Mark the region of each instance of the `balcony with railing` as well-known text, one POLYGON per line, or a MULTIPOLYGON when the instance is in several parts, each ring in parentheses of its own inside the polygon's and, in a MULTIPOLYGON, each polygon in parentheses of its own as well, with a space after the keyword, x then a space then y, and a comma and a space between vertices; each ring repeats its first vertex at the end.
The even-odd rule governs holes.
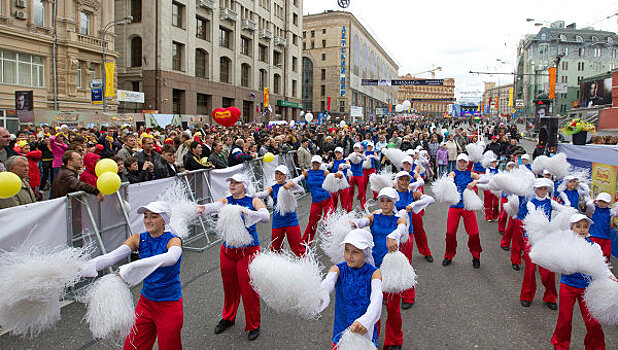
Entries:
POLYGON ((223 20, 229 20, 233 22, 236 22, 238 19, 238 14, 230 9, 228 8, 224 8, 220 10, 220 19, 223 20))
MULTIPOLYGON (((88 46, 99 49, 102 49, 103 41, 101 38, 91 36, 73 32, 71 32, 70 34, 71 41, 76 42, 83 45, 88 46)), ((105 48, 109 50, 112 46, 108 39, 105 43, 105 48)))
POLYGON ((241 28, 242 30, 255 31, 257 28, 257 24, 254 22, 248 19, 243 19, 241 28))
POLYGON ((207 9, 214 10, 216 9, 216 5, 214 0, 198 0, 196 4, 198 8, 202 8, 207 9))
POLYGON ((260 39, 261 38, 268 39, 268 40, 272 39, 273 35, 273 33, 267 29, 261 29, 259 32, 260 39))
POLYGON ((287 40, 283 37, 279 36, 275 36, 274 39, 274 43, 275 45, 284 47, 287 46, 287 40))

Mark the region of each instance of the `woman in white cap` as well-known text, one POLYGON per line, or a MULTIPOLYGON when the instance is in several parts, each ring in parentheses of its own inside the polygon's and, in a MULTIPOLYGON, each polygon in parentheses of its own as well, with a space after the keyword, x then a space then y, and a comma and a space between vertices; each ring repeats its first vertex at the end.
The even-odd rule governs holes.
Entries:
MULTIPOLYGON (((380 209, 353 223, 358 228, 369 227, 373 236, 374 246, 372 253, 376 268, 380 267, 384 257, 388 252, 398 251, 401 238, 409 234, 405 219, 395 215, 395 203, 400 200, 397 191, 393 188, 388 187, 381 190, 378 197, 380 209)), ((403 342, 402 321, 400 306, 401 294, 385 293, 387 313, 387 317, 385 329, 385 337, 384 346, 393 350, 401 348, 403 342)))
POLYGON ((302 177, 290 179, 290 173, 288 167, 284 165, 280 165, 275 168, 275 184, 256 194, 256 197, 263 199, 269 196, 273 197, 273 205, 272 228, 272 232, 271 251, 282 251, 283 240, 286 235, 290 248, 295 255, 301 258, 305 253, 305 248, 302 243, 301 233, 296 211, 283 213, 278 209, 279 197, 281 189, 288 191, 293 195, 305 193, 303 187, 298 184, 302 177))
MULTIPOLYGON (((350 164, 343 156, 343 147, 336 147, 334 151, 335 159, 330 163, 330 167, 331 171, 336 173, 341 172, 345 177, 350 168, 350 164)), ((349 188, 340 190, 335 193, 331 193, 331 197, 333 198, 333 208, 336 209, 338 205, 339 199, 341 199, 341 208, 349 212, 352 210, 352 200, 349 194, 349 188)))
POLYGON ((523 154, 521 157, 521 164, 519 167, 523 169, 528 169, 526 170, 532 171, 531 165, 530 162, 530 156, 527 154, 523 154))
POLYGON ((250 279, 248 271, 248 265, 260 250, 260 245, 255 222, 267 223, 270 219, 270 214, 260 198, 248 196, 249 180, 246 175, 239 173, 226 179, 229 183, 230 196, 219 199, 215 202, 202 206, 198 206, 198 213, 211 214, 218 212, 223 206, 228 204, 241 206, 247 208, 243 213, 244 221, 254 222, 246 229, 253 239, 250 243, 240 247, 230 247, 224 240, 220 250, 220 267, 224 293, 224 302, 222 318, 214 329, 215 334, 219 334, 235 324, 235 320, 241 297, 242 297, 245 315, 245 331, 248 331, 248 338, 251 342, 259 337, 261 320, 259 296, 250 284, 250 279))
POLYGON ((181 349, 181 331, 183 323, 183 310, 181 284, 179 277, 182 252, 181 239, 165 229, 170 222, 172 209, 167 202, 152 202, 137 209, 137 214, 143 214, 143 221, 146 231, 142 233, 130 236, 120 247, 109 253, 90 260, 82 269, 81 276, 86 277, 97 277, 97 272, 111 266, 128 257, 132 251, 139 251, 140 260, 120 266, 118 275, 131 286, 136 285, 143 281, 143 287, 135 311, 136 319, 133 327, 124 344, 124 349, 151 349, 157 339, 159 349, 181 349))
MULTIPOLYGON (((501 242, 501 246, 504 250, 508 250, 510 243, 512 235, 512 230, 507 237, 504 236, 506 231, 509 217, 508 213, 504 210, 504 206, 508 201, 508 193, 504 191, 501 191, 501 194, 499 206, 500 213, 498 219, 498 228, 499 234, 503 236, 503 241, 501 242), (505 246, 508 249, 504 249, 505 246)), ((506 172, 510 172, 514 170, 516 166, 515 162, 509 161, 506 166, 506 172)))
POLYGON ((344 262, 331 267, 327 275, 321 284, 322 296, 321 310, 325 309, 330 303, 330 295, 335 289, 335 315, 332 336, 332 348, 335 349, 344 331, 349 328, 353 332, 366 336, 376 347, 378 338, 376 323, 380 320, 383 296, 382 289, 382 278, 380 270, 374 266, 372 251, 374 244, 372 235, 364 229, 356 229, 348 233, 341 244, 344 251, 344 262))
MULTIPOLYGON (((378 163, 379 165, 380 158, 378 154, 374 149, 374 144, 372 141, 368 141, 366 147, 365 156, 369 159, 364 162, 369 163, 367 168, 363 163, 363 180, 366 187, 369 182, 369 178, 371 174, 376 173, 378 163)), ((375 200, 378 194, 377 192, 373 191, 373 199, 375 200)))
MULTIPOLYGON (((308 170, 303 170, 303 174, 307 182, 308 189, 311 194, 312 201, 308 223, 305 229, 302 239, 303 243, 310 246, 312 244, 317 228, 318 223, 322 217, 329 214, 333 209, 333 200, 330 193, 322 188, 325 179, 329 172, 326 170, 322 169, 322 158, 318 155, 314 155, 311 159, 311 164, 312 168, 308 170)), ((335 173, 335 176, 341 178, 343 175, 335 173)))
POLYGON ((362 151, 362 145, 357 141, 353 146, 354 152, 349 155, 346 158, 350 163, 352 175, 349 181, 350 186, 349 191, 350 201, 353 201, 354 195, 354 185, 358 188, 359 193, 358 198, 360 202, 361 209, 364 210, 366 202, 366 190, 365 183, 363 177, 363 162, 366 158, 365 154, 362 151))
POLYGON ((479 234, 477 219, 474 211, 464 209, 463 197, 463 193, 466 188, 472 190, 478 182, 480 175, 473 173, 468 169, 469 158, 466 154, 462 153, 456 157, 456 169, 448 175, 454 179, 455 184, 460 195, 460 200, 457 204, 450 206, 447 218, 446 249, 442 266, 449 266, 456 253, 457 242, 456 235, 460 218, 463 218, 464 225, 468 236, 468 246, 473 258, 473 268, 477 269, 480 268, 480 254, 482 251, 479 234))
MULTIPOLYGON (((499 217, 499 200, 497 196, 493 194, 490 190, 485 190, 484 195, 485 220, 489 222, 496 221, 499 217)), ((498 161, 495 157, 490 160, 489 166, 486 170, 486 175, 493 175, 498 174, 498 161)))
POLYGON ((594 222, 590 228, 590 239, 601 247, 602 251, 608 262, 611 254, 611 223, 612 217, 618 216, 618 204, 614 204, 614 208, 610 208, 612 199, 611 195, 605 192, 603 192, 598 194, 595 200, 591 200, 586 203, 587 208, 586 213, 594 222))

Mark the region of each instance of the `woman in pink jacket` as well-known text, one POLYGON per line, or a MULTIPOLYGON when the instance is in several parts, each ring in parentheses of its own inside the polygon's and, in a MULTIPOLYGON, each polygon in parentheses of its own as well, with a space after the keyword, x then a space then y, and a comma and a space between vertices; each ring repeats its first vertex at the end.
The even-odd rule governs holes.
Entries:
MULTIPOLYGON (((52 165, 52 184, 54 178, 61 168, 63 164, 62 159, 63 155, 69 146, 65 142, 65 137, 63 133, 58 133, 50 137, 50 148, 53 156, 52 165)), ((50 199, 53 192, 54 191, 50 191, 50 199)))

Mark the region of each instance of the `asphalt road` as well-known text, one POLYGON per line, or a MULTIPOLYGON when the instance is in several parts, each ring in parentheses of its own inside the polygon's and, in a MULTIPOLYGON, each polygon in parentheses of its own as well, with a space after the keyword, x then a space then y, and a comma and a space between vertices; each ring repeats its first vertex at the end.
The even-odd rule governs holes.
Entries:
MULTIPOLYGON (((532 306, 526 309, 519 305, 519 296, 523 272, 512 270, 508 253, 499 248, 500 236, 497 231, 497 223, 486 223, 481 214, 477 213, 483 250, 480 270, 473 270, 471 262, 472 258, 467 248, 467 236, 461 223, 458 235, 459 244, 458 253, 450 267, 442 267, 441 262, 444 253, 447 206, 435 204, 426 211, 424 223, 435 262, 427 263, 415 248, 413 265, 419 277, 416 303, 410 310, 403 310, 404 349, 551 349, 550 339, 555 326, 558 313, 544 306, 541 299, 543 290, 538 277, 539 288, 532 306)), ((183 347, 189 349, 330 349, 333 318, 333 303, 317 321, 307 321, 288 315, 277 314, 262 304, 262 331, 257 341, 249 342, 244 331, 244 314, 241 306, 235 325, 223 334, 215 335, 213 330, 221 315, 223 296, 219 266, 219 245, 200 253, 185 251, 183 255, 181 278, 183 286, 184 320, 182 335, 183 347)), ((55 328, 32 339, 24 339, 6 334, 0 337, 0 349, 67 349, 76 350, 117 348, 112 344, 94 341, 86 324, 81 321, 85 311, 82 304, 72 303, 62 309, 62 318, 55 328)), ((586 329, 576 305, 573 324, 572 349, 582 349, 586 329)), ((310 199, 306 196, 299 204, 299 217, 302 230, 307 223, 310 199)), ((605 338, 608 349, 618 349, 618 332, 613 328, 606 328, 605 338)), ((258 224, 262 249, 267 249, 270 235, 270 224, 258 224)), ((137 301, 138 287, 133 290, 137 301)), ((533 144, 524 142, 528 150, 533 144)), ((385 322, 385 308, 381 321, 385 322)), ((380 347, 383 341, 383 334, 380 339, 380 347)), ((321 260, 328 266, 326 259, 321 260)))

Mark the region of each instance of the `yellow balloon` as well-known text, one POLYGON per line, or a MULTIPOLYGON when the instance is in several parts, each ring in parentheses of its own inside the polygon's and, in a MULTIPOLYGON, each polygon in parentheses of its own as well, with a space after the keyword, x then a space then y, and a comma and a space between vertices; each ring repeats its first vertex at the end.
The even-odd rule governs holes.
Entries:
POLYGON ((115 173, 111 172, 105 172, 98 177, 97 182, 97 187, 101 193, 106 194, 104 195, 109 195, 113 194, 117 192, 121 185, 121 180, 119 176, 115 173))
POLYGON ((200 161, 201 165, 206 166, 207 166, 208 160, 208 158, 206 157, 202 157, 200 161))
POLYGON ((274 154, 270 152, 266 152, 263 158, 264 162, 270 163, 270 162, 274 161, 274 154))
POLYGON ((107 158, 102 158, 104 159, 100 159, 96 164, 95 169, 96 176, 99 177, 104 173, 108 172, 115 173, 117 174, 118 170, 118 168, 117 164, 114 160, 107 158))
POLYGON ((14 196, 21 190, 22 184, 22 180, 16 174, 11 172, 6 171, 4 172, 0 172, 0 198, 9 198, 14 196))

